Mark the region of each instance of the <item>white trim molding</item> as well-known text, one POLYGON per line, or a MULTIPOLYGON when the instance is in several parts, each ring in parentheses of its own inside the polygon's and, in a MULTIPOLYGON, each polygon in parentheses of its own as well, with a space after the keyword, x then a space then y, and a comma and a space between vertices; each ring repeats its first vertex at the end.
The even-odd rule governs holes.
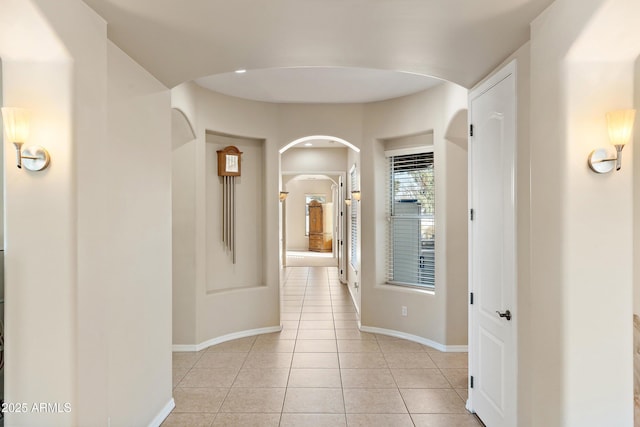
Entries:
POLYGON ((312 135, 297 139, 291 142, 280 149, 279 152, 281 154, 286 151, 290 148, 296 145, 301 144, 307 141, 318 140, 328 140, 338 142, 346 147, 350 148, 356 152, 360 152, 360 148, 357 147, 344 139, 332 136, 322 135, 312 135))
POLYGON ((181 344, 174 344, 172 347, 172 351, 177 352, 196 352, 217 344, 220 344, 225 342, 256 335, 279 332, 283 329, 281 325, 279 326, 267 327, 236 332, 225 335, 208 340, 199 344, 189 344, 185 345, 181 344))
POLYGON ((175 407, 175 402, 172 397, 170 400, 162 409, 150 423, 148 427, 158 427, 162 424, 172 411, 175 407))
POLYGON ((359 329, 363 332, 373 333, 390 336, 407 340, 431 347, 442 352, 449 352, 453 353, 458 352, 468 352, 468 345, 446 345, 418 336, 398 331, 375 327, 363 326, 359 324, 359 329))

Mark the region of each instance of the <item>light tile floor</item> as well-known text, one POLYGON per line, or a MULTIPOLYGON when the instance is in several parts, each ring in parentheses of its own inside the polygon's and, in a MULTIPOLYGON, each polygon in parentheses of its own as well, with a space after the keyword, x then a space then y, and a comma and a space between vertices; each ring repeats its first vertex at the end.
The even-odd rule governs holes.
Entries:
POLYGON ((478 427, 482 424, 464 408, 467 395, 467 353, 444 353, 416 343, 384 336, 360 332, 357 327, 357 316, 346 287, 339 283, 337 269, 332 267, 290 267, 283 270, 284 284, 282 291, 282 332, 235 340, 214 346, 196 353, 173 353, 173 372, 175 408, 162 425, 166 427, 262 426, 381 426, 478 427))

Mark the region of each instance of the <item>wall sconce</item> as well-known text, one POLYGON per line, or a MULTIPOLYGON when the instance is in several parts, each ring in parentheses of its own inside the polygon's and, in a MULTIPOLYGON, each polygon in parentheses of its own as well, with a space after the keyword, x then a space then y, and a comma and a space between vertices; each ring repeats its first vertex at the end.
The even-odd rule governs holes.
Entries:
POLYGON ((630 142, 634 124, 635 114, 635 110, 631 109, 629 110, 621 110, 609 112, 606 115, 610 141, 616 150, 616 157, 609 157, 606 149, 597 149, 591 152, 588 159, 588 163, 590 167, 594 172, 602 174, 612 172, 615 163, 616 171, 621 169, 622 150, 626 144, 630 142))
POLYGON ((279 198, 280 202, 283 202, 288 196, 289 192, 281 191, 279 194, 279 198))
POLYGON ((351 206, 352 200, 350 199, 345 199, 344 202, 346 206, 351 206))
POLYGON ((356 200, 356 201, 360 202, 361 198, 361 193, 358 189, 358 191, 353 191, 351 192, 352 196, 352 199, 356 200))
POLYGON ((8 141, 13 143, 16 149, 17 168, 22 168, 23 164, 25 168, 32 171, 39 171, 44 169, 49 165, 50 157, 46 149, 39 146, 30 146, 22 149, 23 144, 27 139, 29 131, 28 111, 24 109, 3 107, 2 112, 4 128, 8 141))

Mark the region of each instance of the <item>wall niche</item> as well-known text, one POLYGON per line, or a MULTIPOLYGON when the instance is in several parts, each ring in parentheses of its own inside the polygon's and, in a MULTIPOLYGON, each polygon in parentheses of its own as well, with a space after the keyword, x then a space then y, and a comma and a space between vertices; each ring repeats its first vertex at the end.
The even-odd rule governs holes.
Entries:
POLYGON ((206 163, 205 180, 206 202, 206 293, 212 293, 261 286, 265 286, 264 257, 265 230, 264 199, 265 186, 264 167, 265 158, 264 147, 264 140, 253 139, 206 132, 206 163), (241 176, 235 178, 234 202, 235 208, 234 222, 236 255, 234 265, 232 254, 223 242, 223 177, 218 177, 217 151, 228 146, 236 146, 241 153, 242 170, 241 176))

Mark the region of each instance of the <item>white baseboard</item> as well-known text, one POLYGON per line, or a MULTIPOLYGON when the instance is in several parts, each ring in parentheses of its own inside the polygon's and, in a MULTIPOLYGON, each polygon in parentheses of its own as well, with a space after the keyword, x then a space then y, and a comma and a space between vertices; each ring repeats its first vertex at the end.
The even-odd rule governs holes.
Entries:
POLYGON ((360 313, 360 309, 357 304, 356 301, 355 297, 352 291, 352 289, 349 285, 349 283, 344 284, 347 286, 348 291, 355 309, 356 309, 358 316, 360 313))
POLYGON ((149 424, 149 427, 159 427, 169 415, 175 407, 175 402, 173 398, 172 397, 168 403, 165 406, 156 416, 149 424))
POLYGON ((375 327, 372 327, 359 325, 359 329, 364 332, 379 334, 405 339, 410 341, 429 346, 443 352, 468 352, 468 345, 449 345, 449 346, 418 336, 398 331, 375 327))
POLYGON ((268 327, 248 330, 236 332, 211 339, 199 344, 186 345, 176 344, 172 345, 172 351, 177 352, 196 352, 217 344, 223 343, 229 341, 256 335, 279 332, 282 330, 282 326, 274 326, 272 327, 268 327))

